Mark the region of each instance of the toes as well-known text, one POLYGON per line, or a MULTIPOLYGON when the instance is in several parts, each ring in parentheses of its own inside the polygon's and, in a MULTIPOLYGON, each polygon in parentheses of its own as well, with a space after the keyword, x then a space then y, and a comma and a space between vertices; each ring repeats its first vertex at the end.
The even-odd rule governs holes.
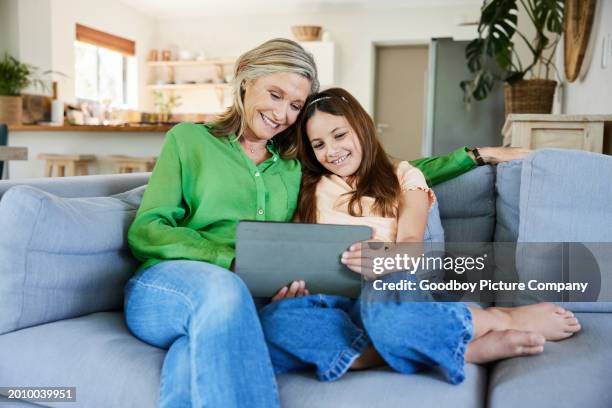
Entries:
POLYGON ((545 344, 546 340, 544 336, 538 333, 534 333, 533 332, 529 333, 526 333, 525 342, 525 346, 530 347, 537 347, 542 346, 545 344))
POLYGON ((544 350, 544 346, 534 346, 530 347, 522 346, 524 347, 519 347, 518 354, 521 355, 533 355, 542 353, 544 350))
MULTIPOLYGON (((557 305, 555 305, 554 310, 556 313, 561 314, 566 314, 568 311, 562 307, 557 305)), ((569 313, 571 313, 570 311, 569 313)))
POLYGON ((581 328, 580 324, 575 324, 577 325, 568 326, 565 330, 565 332, 571 333, 575 333, 581 330, 581 328))
POLYGON ((574 326, 579 324, 578 319, 574 317, 566 317, 565 319, 565 323, 571 326, 574 326))

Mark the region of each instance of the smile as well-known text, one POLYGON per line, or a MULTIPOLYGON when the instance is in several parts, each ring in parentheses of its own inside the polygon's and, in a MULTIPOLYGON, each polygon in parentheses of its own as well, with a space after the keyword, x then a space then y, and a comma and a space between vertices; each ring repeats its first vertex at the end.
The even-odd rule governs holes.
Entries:
POLYGON ((347 155, 342 156, 339 158, 330 162, 333 164, 338 165, 345 161, 350 155, 350 153, 345 154, 347 155))
POLYGON ((261 116, 263 121, 269 126, 274 129, 277 129, 280 125, 281 124, 277 123, 270 119, 262 113, 260 113, 261 116))

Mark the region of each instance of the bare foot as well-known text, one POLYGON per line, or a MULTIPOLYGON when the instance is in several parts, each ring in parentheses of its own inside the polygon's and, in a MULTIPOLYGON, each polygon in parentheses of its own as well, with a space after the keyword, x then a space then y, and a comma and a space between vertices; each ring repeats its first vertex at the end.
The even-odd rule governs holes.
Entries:
POLYGON ((381 366, 386 365, 386 363, 374 347, 368 347, 352 364, 349 370, 361 370, 381 366))
POLYGON ((469 343, 465 355, 465 361, 471 363, 482 364, 498 360, 512 357, 533 355, 541 353, 544 349, 545 337, 541 334, 530 332, 514 330, 507 330, 503 331, 493 331, 469 343))
POLYGON ((512 308, 499 308, 495 307, 486 309, 499 315, 503 319, 503 314, 506 314, 507 324, 507 328, 522 331, 528 331, 542 334, 547 340, 556 341, 570 337, 582 328, 572 312, 552 303, 541 303, 537 304, 512 308))

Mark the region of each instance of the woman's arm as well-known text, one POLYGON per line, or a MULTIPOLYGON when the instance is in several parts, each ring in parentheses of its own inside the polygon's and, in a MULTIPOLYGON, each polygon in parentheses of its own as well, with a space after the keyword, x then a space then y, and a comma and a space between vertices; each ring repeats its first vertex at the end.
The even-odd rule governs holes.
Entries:
POLYGON ((423 174, 429 186, 436 185, 456 177, 476 167, 476 161, 469 155, 465 146, 457 149, 445 156, 437 156, 417 159, 409 162, 410 164, 418 168, 423 174))
POLYGON ((199 232, 191 228, 179 226, 180 221, 185 217, 186 211, 183 205, 183 189, 181 173, 190 169, 183 169, 174 135, 171 130, 167 135, 162 151, 151 176, 141 204, 134 221, 128 232, 128 242, 135 257, 143 262, 152 259, 186 259, 210 262, 229 269, 235 254, 235 250, 229 246, 215 243, 201 236, 199 232))
MULTIPOLYGON (((457 149, 445 156, 437 156, 417 159, 409 162, 414 166, 418 168, 422 171, 429 186, 433 186, 456 177, 476 167, 476 161, 473 153, 467 147, 462 147, 457 149)), ((522 159, 532 151, 528 149, 505 147, 479 147, 478 150, 485 163, 490 164, 497 164, 503 162, 522 159)))

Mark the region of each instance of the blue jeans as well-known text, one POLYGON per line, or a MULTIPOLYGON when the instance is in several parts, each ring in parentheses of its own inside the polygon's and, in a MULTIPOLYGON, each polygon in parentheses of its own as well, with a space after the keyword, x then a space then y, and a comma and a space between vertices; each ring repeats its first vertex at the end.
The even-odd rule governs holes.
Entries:
MULTIPOLYGON (((269 304, 260 311, 260 317, 270 352, 272 363, 277 374, 315 367, 319 381, 332 381, 341 377, 365 349, 373 346, 389 366, 398 372, 408 374, 439 365, 453 385, 460 383, 465 379, 464 366, 464 352, 473 334, 471 313, 464 303, 428 301, 430 294, 421 292, 376 294, 370 285, 365 285, 359 300, 327 295, 314 295, 286 299, 269 304)), ((386 277, 386 281, 404 278, 415 279, 406 274, 394 274, 386 277)))
POLYGON ((244 284, 234 273, 212 264, 194 261, 178 260, 162 262, 138 273, 125 286, 125 315, 127 326, 134 335, 146 343, 168 350, 163 363, 161 378, 160 407, 279 407, 279 402, 276 381, 256 309, 251 296, 244 284))

